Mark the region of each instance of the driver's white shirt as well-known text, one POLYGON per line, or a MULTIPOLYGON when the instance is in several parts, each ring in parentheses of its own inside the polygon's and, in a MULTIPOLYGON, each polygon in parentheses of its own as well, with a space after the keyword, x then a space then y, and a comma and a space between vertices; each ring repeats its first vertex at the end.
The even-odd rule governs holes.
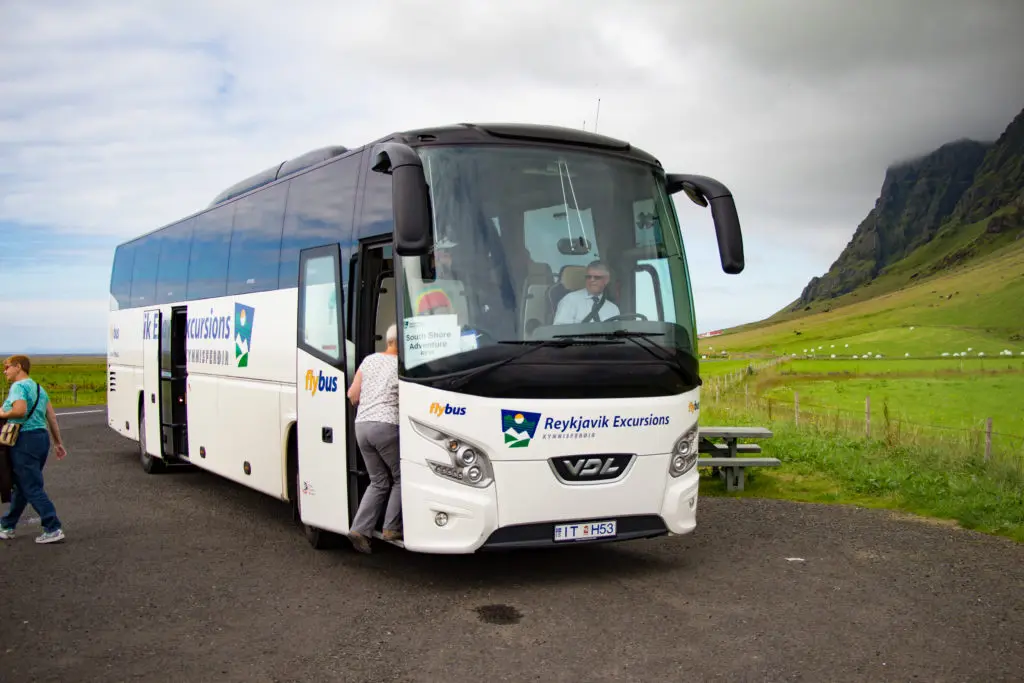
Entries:
MULTIPOLYGON (((553 324, 566 324, 581 323, 590 313, 595 302, 601 295, 591 295, 585 287, 569 293, 560 300, 553 320, 553 324)), ((615 304, 606 299, 599 310, 598 317, 601 321, 619 315, 619 309, 615 304)))

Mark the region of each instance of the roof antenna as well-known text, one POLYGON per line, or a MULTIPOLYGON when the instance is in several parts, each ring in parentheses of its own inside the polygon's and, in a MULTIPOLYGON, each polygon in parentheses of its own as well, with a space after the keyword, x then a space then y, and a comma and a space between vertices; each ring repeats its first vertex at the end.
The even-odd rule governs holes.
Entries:
POLYGON ((595 124, 594 131, 596 134, 597 130, 597 124, 599 117, 600 107, 600 103, 601 101, 599 97, 597 100, 597 110, 595 118, 595 124))

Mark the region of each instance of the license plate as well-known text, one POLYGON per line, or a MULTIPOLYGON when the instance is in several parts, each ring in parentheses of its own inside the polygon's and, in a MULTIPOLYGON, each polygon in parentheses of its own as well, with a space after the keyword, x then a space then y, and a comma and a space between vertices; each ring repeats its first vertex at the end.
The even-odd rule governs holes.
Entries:
POLYGON ((598 538, 614 537, 616 533, 616 520, 598 521, 579 523, 554 525, 554 541, 558 542, 565 541, 577 541, 598 538))

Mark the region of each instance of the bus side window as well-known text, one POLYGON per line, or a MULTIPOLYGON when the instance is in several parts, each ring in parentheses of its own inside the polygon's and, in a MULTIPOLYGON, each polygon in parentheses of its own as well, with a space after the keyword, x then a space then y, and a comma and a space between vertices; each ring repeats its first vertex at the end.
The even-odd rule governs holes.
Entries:
POLYGON ((193 227, 197 219, 191 218, 163 229, 163 246, 161 250, 156 285, 156 303, 160 304, 177 302, 185 300, 193 227))
POLYGON ((303 306, 300 312, 300 324, 304 342, 313 348, 336 360, 340 359, 342 341, 337 324, 338 320, 336 309, 336 273, 333 259, 329 256, 321 256, 305 260, 305 282, 302 302, 303 306))
POLYGON ((231 295, 272 290, 278 288, 280 251, 286 199, 288 194, 289 181, 287 181, 239 200, 235 215, 229 256, 227 294, 231 295))
POLYGON ((118 310, 128 308, 130 304, 134 255, 136 250, 135 243, 129 243, 116 247, 110 285, 111 303, 111 310, 118 310))
POLYGON ((226 292, 227 267, 235 202, 215 208, 199 216, 194 228, 188 274, 187 299, 192 300, 224 296, 226 292))
POLYGON ((136 252, 133 265, 130 303, 132 307, 141 307, 155 305, 156 301, 156 282, 161 243, 161 233, 154 233, 140 239, 136 244, 136 252))
POLYGON ((355 153, 320 168, 316 171, 298 176, 291 181, 288 194, 280 252, 279 288, 297 287, 299 254, 301 249, 333 243, 346 243, 351 239, 354 208, 360 163, 361 153, 355 153))

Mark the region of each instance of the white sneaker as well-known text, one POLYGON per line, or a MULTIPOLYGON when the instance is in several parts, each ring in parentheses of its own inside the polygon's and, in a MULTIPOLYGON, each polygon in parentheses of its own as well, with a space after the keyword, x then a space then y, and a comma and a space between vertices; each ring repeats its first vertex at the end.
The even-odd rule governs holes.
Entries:
POLYGON ((9 540, 15 538, 15 530, 6 528, 0 527, 0 539, 5 540, 9 540))
POLYGON ((35 542, 40 544, 58 542, 64 540, 65 536, 62 529, 58 529, 57 531, 51 532, 44 532, 35 539, 35 542))

